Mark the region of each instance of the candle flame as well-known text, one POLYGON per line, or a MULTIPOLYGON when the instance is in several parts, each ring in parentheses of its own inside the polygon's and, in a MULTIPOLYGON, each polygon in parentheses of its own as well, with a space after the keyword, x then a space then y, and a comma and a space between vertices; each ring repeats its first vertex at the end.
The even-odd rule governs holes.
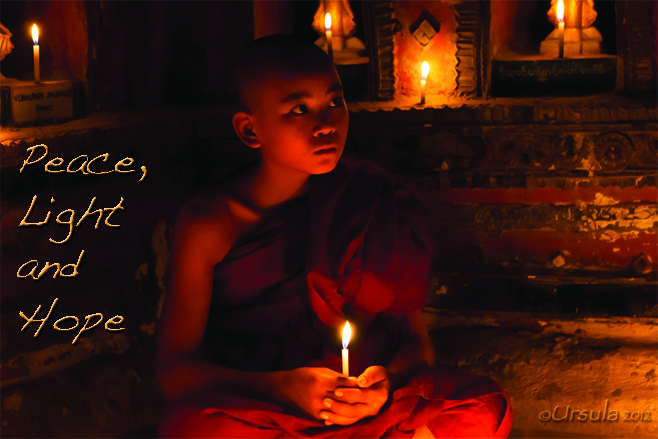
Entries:
POLYGON ((347 321, 344 327, 342 339, 342 343, 343 349, 347 349, 351 336, 351 328, 349 322, 347 321))
POLYGON ((425 61, 424 61, 421 68, 422 78, 424 80, 426 80, 427 77, 430 69, 429 64, 425 61))
POLYGON ((332 22, 331 15, 330 13, 326 13, 325 18, 325 27, 327 31, 331 30, 331 26, 332 22))
POLYGON ((34 24, 32 28, 32 38, 35 45, 38 45, 38 41, 39 33, 38 28, 36 24, 34 24))
POLYGON ((563 22, 564 18, 564 5, 562 0, 558 0, 556 13, 557 11, 557 16, 558 22, 563 22))

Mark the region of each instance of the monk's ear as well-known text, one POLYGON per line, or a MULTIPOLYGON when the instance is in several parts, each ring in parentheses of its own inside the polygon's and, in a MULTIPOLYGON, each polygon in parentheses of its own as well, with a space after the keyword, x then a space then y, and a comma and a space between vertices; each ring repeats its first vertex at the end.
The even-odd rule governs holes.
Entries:
POLYGON ((259 148, 261 145, 253 129, 252 115, 246 112, 242 111, 235 113, 232 119, 233 126, 240 139, 248 146, 252 148, 259 148))

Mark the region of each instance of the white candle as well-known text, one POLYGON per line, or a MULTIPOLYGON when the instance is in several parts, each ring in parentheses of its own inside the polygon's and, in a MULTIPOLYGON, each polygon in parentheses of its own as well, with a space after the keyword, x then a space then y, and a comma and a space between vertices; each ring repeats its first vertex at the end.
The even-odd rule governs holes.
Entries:
POLYGON ((565 26, 564 19, 564 6, 562 0, 559 0, 557 6, 558 31, 559 33, 559 47, 558 58, 564 58, 564 30, 565 26))
POLYGON ((344 376, 349 376, 349 352, 347 348, 351 337, 351 330, 349 322, 346 322, 343 332, 342 343, 343 348, 342 351, 342 372, 344 376))
POLYGON ((38 42, 38 29, 35 23, 32 28, 32 36, 34 44, 33 48, 34 60, 34 79, 36 83, 40 82, 40 62, 39 60, 40 54, 38 42))
POLYGON ((332 35, 331 26, 332 22, 331 19, 331 15, 330 13, 326 13, 325 17, 325 21, 326 37, 328 45, 328 53, 329 57, 333 60, 333 54, 332 35))
POLYGON ((429 71, 429 65, 425 60, 422 64, 421 71, 421 93, 420 104, 423 105, 425 104, 426 81, 429 71))

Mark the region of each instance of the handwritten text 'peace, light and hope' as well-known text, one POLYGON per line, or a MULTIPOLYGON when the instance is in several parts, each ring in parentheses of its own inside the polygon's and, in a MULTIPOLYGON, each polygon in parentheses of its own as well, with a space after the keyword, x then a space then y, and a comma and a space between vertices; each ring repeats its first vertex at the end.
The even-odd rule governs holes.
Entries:
MULTIPOLYGON (((131 168, 135 161, 129 157, 121 159, 112 168, 105 165, 109 158, 109 152, 90 159, 84 154, 74 158, 64 167, 65 160, 59 157, 53 158, 44 164, 44 171, 50 174, 81 174, 85 175, 128 174, 137 171, 131 168)), ((68 228, 66 236, 59 239, 49 238, 49 242, 56 245, 64 244, 70 241, 74 232, 74 226, 78 227, 88 218, 98 214, 94 228, 99 229, 105 212, 108 212, 103 223, 107 227, 121 227, 111 217, 119 210, 124 210, 122 196, 116 206, 94 209, 97 197, 93 197, 85 213, 75 222, 76 214, 73 209, 64 209, 55 217, 55 222, 68 228)), ((17 270, 17 278, 38 280, 47 274, 52 273, 53 279, 78 277, 85 250, 82 249, 76 262, 63 265, 58 262, 46 262, 39 271, 39 263, 36 258, 26 262, 17 270)), ((33 209, 39 201, 38 196, 34 195, 27 211, 18 227, 41 227, 49 224, 52 212, 48 211, 43 219, 33 219, 33 209)), ((29 153, 18 173, 22 173, 25 168, 43 161, 48 155, 48 148, 44 143, 27 148, 29 153)), ((37 318, 41 308, 40 304, 30 318, 21 311, 18 315, 27 321, 20 331, 27 329, 32 323, 41 322, 34 335, 36 338, 49 319, 59 299, 55 298, 45 318, 37 318)), ((84 323, 71 343, 76 343, 82 334, 92 329, 101 323, 105 317, 100 313, 86 315, 84 323)), ((80 326, 80 319, 75 316, 65 316, 54 321, 53 328, 58 331, 72 331, 80 326), (65 320, 73 321, 64 325, 65 320)), ((108 331, 120 331, 126 329, 120 326, 125 319, 118 315, 106 320, 104 327, 108 331)), ((138 182, 143 182, 147 172, 146 166, 141 166, 142 175, 138 182)), ((50 203, 53 204, 57 201, 51 196, 50 203)))

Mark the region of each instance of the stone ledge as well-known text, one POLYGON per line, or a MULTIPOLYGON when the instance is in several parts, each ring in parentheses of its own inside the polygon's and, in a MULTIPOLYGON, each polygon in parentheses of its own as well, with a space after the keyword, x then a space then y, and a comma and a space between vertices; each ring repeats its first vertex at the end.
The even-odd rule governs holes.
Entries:
POLYGON ((418 105, 419 97, 400 96, 391 101, 377 102, 362 102, 348 103, 349 110, 353 113, 360 114, 382 112, 392 112, 392 116, 401 117, 401 113, 407 113, 402 117, 409 122, 439 121, 459 122, 467 124, 492 123, 516 124, 521 123, 609 123, 632 122, 656 122, 657 116, 656 101, 650 96, 639 98, 608 94, 589 97, 537 98, 512 98, 468 99, 440 96, 426 96, 426 106, 418 105))
POLYGON ((547 203, 565 205, 583 203, 615 204, 625 202, 655 200, 657 195, 658 177, 655 172, 647 170, 628 170, 611 175, 597 175, 590 177, 586 175, 587 171, 557 172, 508 171, 488 172, 451 172, 447 170, 434 170, 421 173, 408 173, 403 175, 407 184, 419 192, 424 192, 428 202, 464 202, 482 204, 535 204, 547 203), (616 190, 616 199, 605 193, 606 188, 619 188, 625 190, 616 190))
POLYGON ((574 318, 558 317, 554 314, 519 312, 471 311, 458 311, 424 307, 424 321, 430 331, 441 328, 458 327, 464 328, 471 327, 488 327, 511 328, 546 334, 564 334, 584 336, 593 339, 609 340, 614 339, 650 344, 655 344, 658 337, 658 318, 648 317, 586 317, 574 318))
POLYGON ((618 437, 655 438, 658 431, 656 394, 657 318, 590 318, 568 319, 545 314, 494 312, 458 312, 426 308, 424 315, 437 354, 435 362, 456 366, 473 373, 490 376, 510 394, 514 414, 513 429, 510 437, 519 438, 548 437, 618 437), (645 415, 645 422, 624 421, 626 411, 645 415), (609 419, 604 422, 590 420, 600 411, 607 411, 609 419), (561 419, 568 412, 572 420, 545 419, 547 410, 550 418, 554 411, 561 419), (584 411, 587 419, 583 421, 577 418, 584 411), (616 421, 611 416, 612 409, 618 412, 616 421))
POLYGON ((161 402, 155 389, 153 360, 154 354, 150 348, 147 352, 130 349, 121 355, 109 353, 95 355, 64 370, 2 389, 2 437, 153 437, 157 435, 154 427, 157 415, 161 410, 161 402), (34 422, 45 418, 48 422, 34 422))
POLYGON ((658 286, 656 279, 649 278, 624 276, 620 271, 597 272, 591 271, 562 270, 559 274, 555 273, 545 273, 549 271, 544 264, 544 270, 538 270, 539 264, 534 267, 527 266, 535 270, 524 270, 528 272, 521 273, 518 266, 511 268, 497 266, 483 267, 479 269, 474 268, 470 271, 462 272, 439 270, 435 272, 440 276, 464 277, 472 279, 478 277, 491 279, 508 280, 512 279, 531 284, 542 285, 594 285, 598 284, 631 287, 658 286))
POLYGON ((511 312, 556 319, 570 320, 584 318, 658 318, 658 307, 655 294, 658 282, 641 277, 634 277, 627 271, 592 272, 554 269, 524 266, 512 268, 499 262, 473 267, 468 271, 446 271, 445 267, 433 270, 427 306, 431 308, 448 309, 459 315, 481 315, 489 313, 511 312))
POLYGON ((0 369, 2 373, 2 379, 0 383, 0 388, 4 388, 28 381, 37 379, 63 371, 94 356, 108 354, 123 354, 131 345, 129 338, 125 333, 109 334, 104 331, 99 332, 88 338, 80 338, 78 346, 68 343, 52 345, 40 350, 25 352, 4 361, 0 369))
POLYGON ((104 114, 93 114, 88 117, 59 125, 41 127, 23 128, 3 127, 0 137, 0 154, 2 158, 2 167, 13 166, 23 160, 22 155, 27 147, 44 142, 50 148, 60 146, 68 151, 75 151, 91 148, 96 151, 107 145, 122 146, 131 146, 141 143, 155 144, 159 141, 171 140, 171 138, 192 137, 194 133, 194 121, 192 111, 185 109, 173 108, 169 109, 135 112, 127 112, 104 114))

